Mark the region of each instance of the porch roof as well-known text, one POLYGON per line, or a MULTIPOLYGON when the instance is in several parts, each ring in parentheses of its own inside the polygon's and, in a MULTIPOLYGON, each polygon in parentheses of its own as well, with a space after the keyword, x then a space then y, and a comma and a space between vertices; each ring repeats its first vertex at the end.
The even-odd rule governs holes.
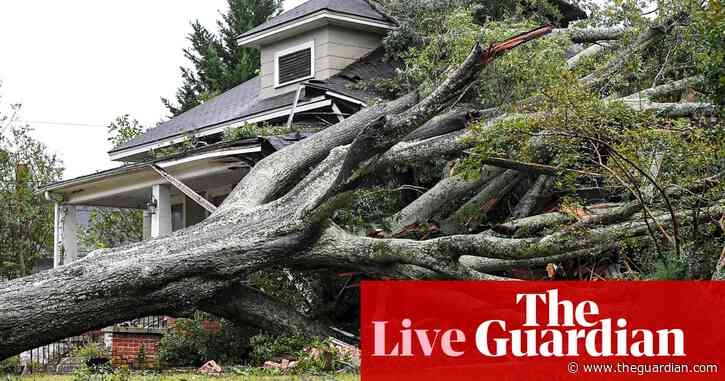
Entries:
POLYGON ((244 157, 252 157, 262 152, 262 143, 259 138, 241 140, 236 142, 213 145, 165 158, 126 165, 84 176, 51 184, 41 189, 49 200, 60 200, 62 204, 144 209, 151 198, 151 186, 158 184, 168 184, 153 168, 156 164, 197 192, 202 192, 212 188, 228 187, 230 191, 247 172, 250 165, 244 157))

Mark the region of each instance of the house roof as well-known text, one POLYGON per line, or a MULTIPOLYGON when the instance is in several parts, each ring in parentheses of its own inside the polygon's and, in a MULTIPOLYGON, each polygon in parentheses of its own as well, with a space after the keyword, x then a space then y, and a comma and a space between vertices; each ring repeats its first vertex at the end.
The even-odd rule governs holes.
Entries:
POLYGON ((181 134, 224 121, 246 114, 249 109, 256 104, 255 100, 259 96, 261 82, 259 77, 255 77, 239 85, 210 100, 148 130, 143 134, 111 150, 113 152, 159 140, 175 135, 181 134))
POLYGON ((264 23, 242 34, 239 38, 243 38, 299 19, 314 13, 325 10, 385 22, 393 22, 390 18, 372 7, 370 3, 366 0, 308 0, 308 1, 271 19, 264 23))
MULTIPOLYGON (((223 125, 230 122, 240 120, 272 110, 291 106, 294 101, 295 91, 268 98, 260 98, 260 77, 255 77, 153 128, 148 129, 145 133, 111 150, 110 154, 198 131, 206 128, 223 125)), ((376 96, 370 89, 360 89, 353 85, 358 82, 381 78, 387 78, 393 75, 395 68, 392 64, 385 62, 383 49, 379 48, 350 65, 340 72, 327 80, 320 80, 310 81, 311 84, 367 103, 376 96)))

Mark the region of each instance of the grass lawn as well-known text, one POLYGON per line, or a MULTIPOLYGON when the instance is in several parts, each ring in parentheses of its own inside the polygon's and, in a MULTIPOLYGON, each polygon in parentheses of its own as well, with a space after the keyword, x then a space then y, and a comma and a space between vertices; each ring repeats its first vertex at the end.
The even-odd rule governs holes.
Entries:
MULTIPOLYGON (((183 373, 179 374, 143 375, 132 375, 131 381, 206 381, 210 380, 219 381, 243 381, 247 380, 258 381, 290 381, 294 380, 309 381, 359 381, 359 376, 355 375, 321 376, 249 376, 229 375, 222 377, 209 377, 191 373, 183 373)), ((72 375, 30 375, 18 378, 9 378, 8 381, 72 381, 72 375)), ((1 377, 0 380, 5 381, 1 377)))

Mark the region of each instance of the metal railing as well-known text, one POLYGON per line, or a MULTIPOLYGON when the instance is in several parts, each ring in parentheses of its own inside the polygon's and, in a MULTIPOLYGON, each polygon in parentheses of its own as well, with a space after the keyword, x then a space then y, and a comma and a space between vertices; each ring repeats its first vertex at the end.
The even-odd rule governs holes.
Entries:
POLYGON ((75 336, 53 343, 24 352, 20 356, 21 362, 28 372, 47 371, 55 371, 54 367, 61 360, 66 357, 76 348, 87 344, 99 340, 98 334, 86 334, 88 335, 75 336))
POLYGON ((150 317, 145 317, 118 324, 116 326, 127 327, 134 327, 148 329, 166 329, 168 326, 168 318, 164 316, 148 316, 150 317))
MULTIPOLYGON (((24 352, 20 356, 21 362, 25 367, 28 372, 49 371, 55 371, 55 368, 62 359, 69 356, 74 349, 83 346, 92 342, 98 342, 102 341, 102 335, 100 331, 95 331, 84 335, 72 337, 24 352)), ((165 316, 149 316, 117 324, 116 326, 125 327, 131 327, 153 330, 168 329, 169 318, 165 316)))

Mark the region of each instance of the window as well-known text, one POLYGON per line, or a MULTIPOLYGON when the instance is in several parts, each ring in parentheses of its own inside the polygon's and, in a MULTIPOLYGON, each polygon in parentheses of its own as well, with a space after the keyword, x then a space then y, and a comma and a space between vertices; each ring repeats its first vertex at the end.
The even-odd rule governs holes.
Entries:
POLYGON ((275 87, 279 87, 314 77, 314 41, 309 42, 280 52, 275 54, 275 87))

